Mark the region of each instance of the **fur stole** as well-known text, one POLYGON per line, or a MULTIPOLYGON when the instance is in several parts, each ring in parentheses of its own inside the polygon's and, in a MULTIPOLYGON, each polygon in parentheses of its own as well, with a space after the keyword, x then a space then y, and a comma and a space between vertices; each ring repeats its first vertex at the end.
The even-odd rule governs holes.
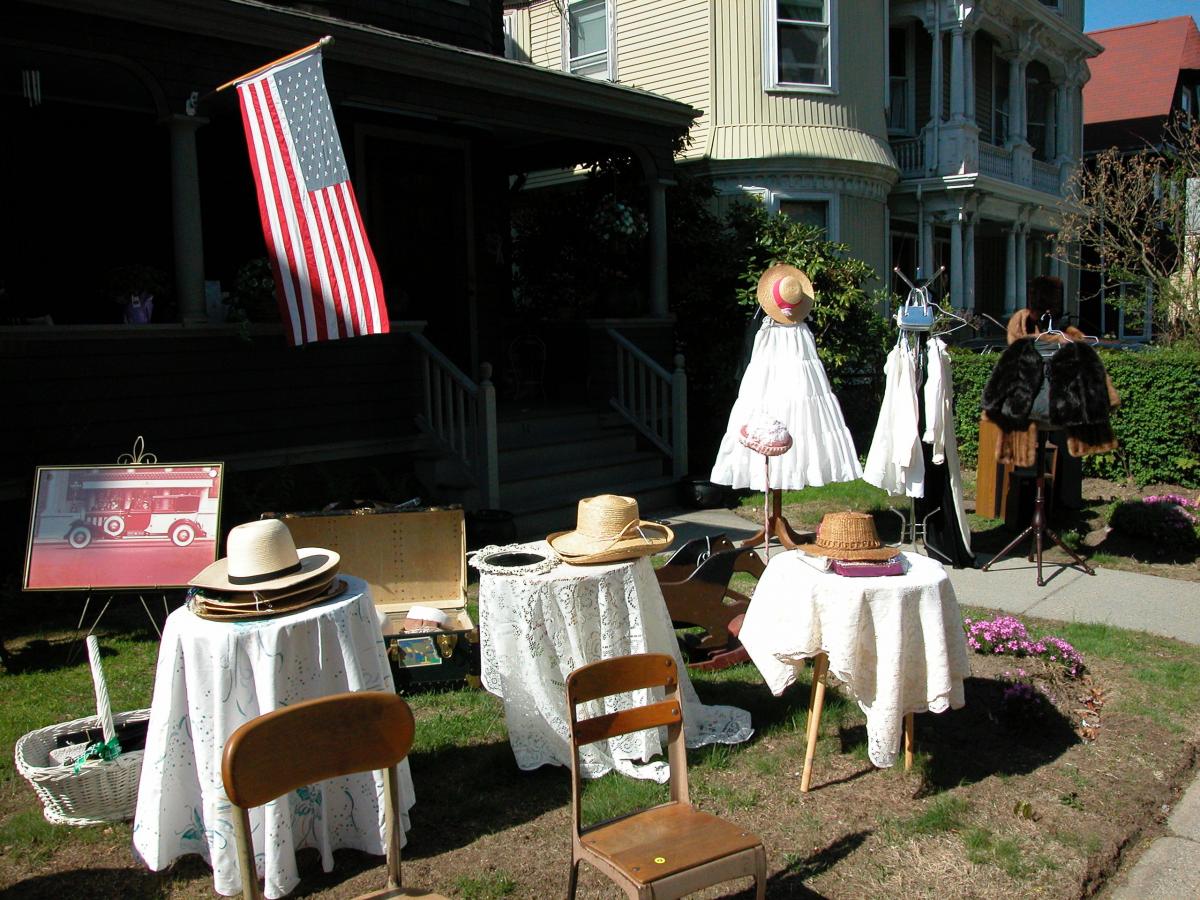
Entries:
MULTIPOLYGON (((984 414, 1008 435, 1015 432, 1030 433, 1030 413, 1047 372, 1049 376, 1049 417, 1054 426, 1066 428, 1069 452, 1075 456, 1108 451, 1118 446, 1109 422, 1109 409, 1119 402, 1099 357, 1091 346, 1081 341, 1070 341, 1063 344, 1045 366, 1033 338, 1014 341, 1003 353, 985 387, 981 399, 984 414)), ((1013 456, 1024 458, 1026 453, 1013 453, 1013 456)))

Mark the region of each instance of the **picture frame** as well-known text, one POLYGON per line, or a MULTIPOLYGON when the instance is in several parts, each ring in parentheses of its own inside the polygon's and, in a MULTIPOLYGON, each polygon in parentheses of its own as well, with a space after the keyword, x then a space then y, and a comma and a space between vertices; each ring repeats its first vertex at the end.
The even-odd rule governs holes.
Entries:
POLYGON ((161 589, 186 587, 191 578, 217 558, 223 473, 222 463, 187 463, 166 465, 150 464, 38 467, 36 471, 22 590, 96 590, 161 589))

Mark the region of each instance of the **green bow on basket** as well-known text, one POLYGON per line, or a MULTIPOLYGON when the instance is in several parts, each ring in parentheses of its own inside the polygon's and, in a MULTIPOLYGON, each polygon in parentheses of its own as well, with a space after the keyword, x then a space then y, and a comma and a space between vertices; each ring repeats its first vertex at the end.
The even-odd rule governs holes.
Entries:
POLYGON ((114 737, 107 741, 98 741, 88 746, 80 757, 74 762, 73 774, 78 774, 89 759, 96 759, 106 761, 113 761, 121 754, 122 750, 118 738, 114 737))

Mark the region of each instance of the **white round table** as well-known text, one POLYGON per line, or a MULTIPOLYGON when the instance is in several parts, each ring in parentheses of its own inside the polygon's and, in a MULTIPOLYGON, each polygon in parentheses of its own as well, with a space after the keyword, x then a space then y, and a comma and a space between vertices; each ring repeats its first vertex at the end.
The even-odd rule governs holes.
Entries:
MULTIPOLYGON (((225 743, 236 728, 256 716, 300 701, 348 691, 394 691, 380 624, 365 581, 342 574, 348 590, 335 599, 283 616, 233 623, 204 620, 183 607, 171 613, 163 630, 133 829, 134 849, 151 870, 160 871, 181 855, 200 854, 213 867, 215 888, 220 895, 238 895, 242 889, 233 834, 233 815, 221 781, 221 759, 225 743)), ((294 851, 307 846, 319 849, 325 871, 333 870, 333 849, 348 848, 383 855, 383 780, 377 773, 363 773, 308 786, 250 812, 259 876, 265 875, 265 896, 282 897, 299 884, 294 851)), ((415 798, 407 760, 399 766, 404 830, 415 798)), ((304 747, 280 747, 279 753, 304 753, 304 747)))
MULTIPOLYGON (((753 733, 748 712, 732 706, 702 706, 687 675, 667 608, 648 558, 610 564, 577 566, 561 563, 545 574, 517 575, 480 574, 479 607, 483 685, 503 700, 510 742, 519 768, 530 770, 546 764, 570 765, 570 754, 565 679, 575 668, 602 659, 647 652, 670 653, 679 665, 687 747, 745 742, 753 733)), ((584 777, 598 777, 614 769, 626 774, 665 782, 669 774, 665 761, 638 766, 663 750, 664 742, 658 731, 644 731, 582 748, 580 758, 584 777)), ((649 702, 647 691, 634 696, 607 697, 586 715, 598 714, 649 702)), ((528 547, 545 551, 544 543, 528 547)))
MULTIPOLYGON (((876 766, 887 767, 895 763, 905 716, 917 712, 940 712, 964 705, 964 679, 970 671, 961 614, 948 576, 939 562, 914 553, 903 553, 904 575, 876 577, 849 577, 819 570, 820 559, 795 550, 773 556, 756 588, 739 637, 772 692, 778 696, 794 681, 806 658, 818 658, 813 682, 816 688, 827 660, 828 673, 847 686, 866 715, 869 757, 876 766)), ((810 720, 809 760, 820 708, 810 720)))

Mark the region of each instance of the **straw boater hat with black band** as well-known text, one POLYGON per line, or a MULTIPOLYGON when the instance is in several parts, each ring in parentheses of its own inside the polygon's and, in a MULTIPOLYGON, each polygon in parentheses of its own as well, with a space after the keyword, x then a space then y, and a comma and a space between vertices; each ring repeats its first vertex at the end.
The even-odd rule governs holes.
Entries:
POLYGON ((674 532, 665 525, 640 519, 637 502, 633 497, 605 494, 580 500, 577 509, 577 524, 574 530, 553 533, 546 538, 550 545, 568 564, 594 564, 632 559, 653 554, 667 548, 674 540, 674 532))
POLYGON ((780 263, 772 266, 760 277, 757 288, 757 299, 764 312, 777 323, 788 325, 798 325, 806 319, 811 311, 815 296, 812 282, 803 271, 791 265, 780 263))
POLYGON ((816 539, 813 543, 800 545, 796 548, 809 554, 822 556, 841 561, 886 561, 900 554, 899 548, 884 546, 877 536, 873 517, 867 513, 849 512, 835 512, 824 515, 819 526, 816 539))
POLYGON ((205 589, 238 593, 269 591, 279 591, 304 584, 317 583, 322 575, 332 575, 340 563, 339 553, 319 548, 296 548, 291 533, 280 519, 266 519, 245 523, 232 529, 227 537, 227 555, 199 572, 188 584, 205 589))

